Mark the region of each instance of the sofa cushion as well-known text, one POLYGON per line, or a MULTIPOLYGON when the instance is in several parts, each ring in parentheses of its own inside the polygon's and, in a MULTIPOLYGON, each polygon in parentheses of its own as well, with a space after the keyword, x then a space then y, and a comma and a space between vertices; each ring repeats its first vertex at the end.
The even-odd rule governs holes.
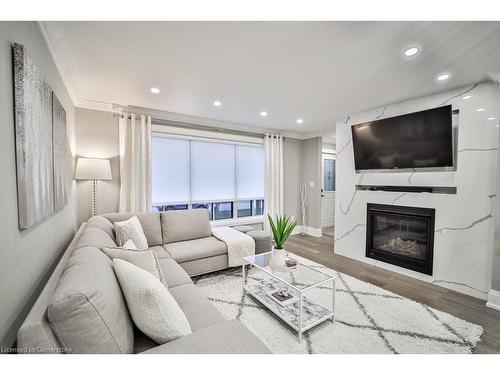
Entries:
POLYGON ((201 290, 193 284, 185 284, 169 289, 169 291, 176 300, 186 316, 193 332, 204 328, 222 321, 224 321, 224 318, 214 305, 209 301, 201 290))
POLYGON ((264 343, 260 340, 242 324, 235 319, 230 321, 226 321, 210 326, 174 341, 152 348, 142 353, 144 354, 269 354, 271 353, 264 343))
POLYGON ((162 344, 177 339, 192 332, 190 325, 183 311, 168 289, 155 277, 150 273, 128 262, 121 259, 113 259, 115 272, 123 292, 131 315, 136 326, 149 337, 158 343, 162 344))
POLYGON ((197 239, 165 244, 163 246, 170 256, 175 260, 180 263, 188 261, 220 255, 227 253, 227 248, 225 243, 212 236, 197 239))
POLYGON ((85 227, 86 229, 93 228, 98 228, 104 231, 111 237, 114 242, 116 242, 113 224, 107 219, 105 217, 97 215, 90 218, 87 223, 85 227))
POLYGON ((68 261, 53 295, 50 300, 47 311, 48 321, 62 347, 71 349, 73 353, 133 353, 133 325, 128 312, 127 307, 113 269, 112 260, 96 247, 80 247, 73 252, 68 261))
POLYGON ((163 246, 151 246, 153 247, 149 247, 148 250, 152 250, 156 255, 159 258, 157 259, 171 258, 170 256, 163 246))
POLYGON ((136 327, 134 334, 134 351, 133 349, 134 354, 140 353, 152 348, 153 348, 159 345, 158 344, 138 329, 136 327))
POLYGON ((117 246, 114 239, 105 231, 96 227, 92 227, 90 228, 85 228, 76 245, 76 248, 83 247, 94 247, 101 248, 106 246, 111 247, 117 246))
POLYGON ((186 284, 191 284, 193 283, 191 279, 181 266, 171 258, 164 258, 159 260, 159 264, 166 281, 167 285, 171 288, 181 285, 186 284))
POLYGON ((190 210, 177 210, 161 212, 161 224, 164 244, 195 239, 205 237, 211 236, 211 229, 209 220, 208 209, 192 209, 190 210))
POLYGON ((193 276, 203 274, 220 270, 228 268, 228 255, 226 254, 216 256, 184 262, 179 264, 186 272, 188 275, 193 276))
POLYGON ((129 219, 133 216, 137 216, 141 224, 149 246, 160 246, 163 244, 162 237, 162 233, 160 219, 160 214, 157 212, 142 212, 138 213, 116 213, 101 215, 113 223, 116 221, 124 221, 129 219))

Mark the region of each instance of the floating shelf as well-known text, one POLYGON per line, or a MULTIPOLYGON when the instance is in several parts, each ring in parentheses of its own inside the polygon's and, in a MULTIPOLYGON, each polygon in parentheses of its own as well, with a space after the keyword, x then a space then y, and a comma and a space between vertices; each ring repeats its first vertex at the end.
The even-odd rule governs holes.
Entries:
POLYGON ((455 187, 423 186, 402 186, 380 185, 356 185, 356 190, 369 191, 375 191, 396 192, 419 193, 425 193, 448 194, 457 194, 457 188, 455 187))

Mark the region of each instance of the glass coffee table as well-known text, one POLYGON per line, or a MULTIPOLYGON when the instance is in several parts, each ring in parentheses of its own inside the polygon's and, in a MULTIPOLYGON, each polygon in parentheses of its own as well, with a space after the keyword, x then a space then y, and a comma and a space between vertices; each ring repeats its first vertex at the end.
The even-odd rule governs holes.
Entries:
POLYGON ((301 342, 303 333, 328 319, 335 320, 335 290, 336 278, 315 268, 320 265, 313 262, 309 265, 301 263, 299 258, 291 253, 287 256, 293 258, 299 262, 295 269, 285 270, 276 270, 271 267, 272 252, 259 254, 245 257, 242 268, 243 290, 263 305, 297 332, 299 342, 301 342), (323 294, 326 289, 331 295, 331 303, 326 303, 324 298, 320 301, 313 295, 316 288, 322 289, 323 294), (259 277, 248 277, 245 269, 249 265, 263 271, 259 277), (281 301, 282 296, 275 293, 285 290, 293 297, 281 301))

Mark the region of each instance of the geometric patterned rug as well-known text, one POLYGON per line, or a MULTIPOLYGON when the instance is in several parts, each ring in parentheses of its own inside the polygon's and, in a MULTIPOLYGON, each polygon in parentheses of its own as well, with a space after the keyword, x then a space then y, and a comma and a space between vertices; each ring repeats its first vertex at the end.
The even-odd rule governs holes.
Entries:
MULTIPOLYGON (((416 302, 355 278, 314 263, 304 258, 294 255, 302 262, 321 269, 326 273, 337 275, 336 292, 336 315, 335 324, 328 320, 304 333, 302 343, 298 342, 296 332, 242 290, 241 267, 225 270, 193 278, 195 283, 215 305, 227 320, 237 319, 265 343, 273 353, 303 354, 364 353, 376 354, 391 353, 427 353, 431 354, 448 353, 471 353, 479 341, 483 330, 481 326, 466 321, 416 302)), ((332 287, 315 288, 315 298, 331 300, 332 287)), ((248 271, 248 280, 260 280, 267 275, 255 267, 248 271)))

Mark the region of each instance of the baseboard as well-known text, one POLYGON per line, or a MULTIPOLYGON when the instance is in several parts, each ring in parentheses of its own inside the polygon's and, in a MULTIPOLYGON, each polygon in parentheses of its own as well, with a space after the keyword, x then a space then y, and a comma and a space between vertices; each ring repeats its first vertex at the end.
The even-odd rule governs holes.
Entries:
POLYGON ((321 228, 305 227, 302 225, 295 227, 291 235, 304 234, 306 234, 315 237, 320 237, 322 236, 322 232, 321 228))
POLYGON ((493 309, 498 310, 500 311, 500 291, 499 291, 491 289, 490 290, 488 294, 488 299, 486 303, 486 306, 493 309))
POLYGON ((322 237, 322 232, 321 228, 306 227, 306 234, 315 237, 322 237))

